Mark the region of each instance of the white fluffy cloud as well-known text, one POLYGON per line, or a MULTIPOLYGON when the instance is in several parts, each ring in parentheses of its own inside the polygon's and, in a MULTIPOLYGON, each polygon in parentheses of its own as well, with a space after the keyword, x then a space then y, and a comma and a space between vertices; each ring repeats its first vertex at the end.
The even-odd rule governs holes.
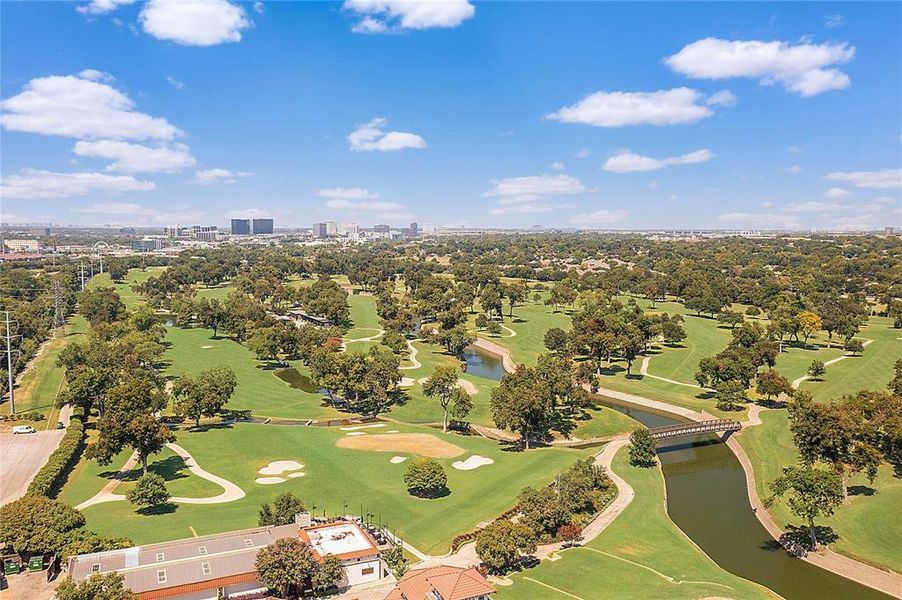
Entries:
POLYGON ((340 188, 332 188, 322 189, 317 192, 317 196, 334 199, 353 200, 371 200, 379 197, 379 193, 372 192, 365 188, 340 188))
POLYGON ((208 46, 241 41, 242 31, 253 25, 242 7, 226 0, 149 0, 142 9, 139 17, 145 32, 156 38, 192 46, 208 46))
POLYGON ((115 161, 107 167, 107 171, 126 173, 170 173, 195 166, 196 160, 190 153, 188 146, 179 143, 168 146, 163 145, 155 147, 150 147, 122 141, 106 140, 80 141, 75 144, 73 151, 78 156, 109 159, 115 161))
POLYGON ((147 191, 155 189, 154 182, 138 180, 131 176, 111 175, 90 172, 62 173, 33 169, 25 169, 15 174, 4 177, 0 183, 0 195, 4 198, 31 199, 50 199, 85 195, 89 193, 147 191))
POLYGON ((726 107, 733 106, 738 103, 738 99, 731 91, 724 89, 726 90, 721 90, 711 95, 705 100, 705 104, 709 106, 722 106, 726 107))
POLYGON ((218 168, 195 171, 194 182, 201 185, 228 184, 236 183, 238 177, 247 177, 252 175, 252 173, 239 171, 235 172, 229 170, 218 168))
POLYGON ((619 210, 599 210, 588 213, 581 213, 573 216, 570 220, 571 224, 579 225, 589 227, 603 225, 608 225, 625 222, 628 218, 628 211, 619 210))
POLYGON ((351 200, 340 198, 334 198, 326 202, 326 206, 333 209, 359 211, 369 211, 373 210, 390 211, 397 210, 401 208, 400 204, 393 202, 365 200, 351 200))
POLYGON ((767 85, 779 82, 788 90, 804 97, 810 97, 830 90, 847 88, 850 84, 849 77, 834 66, 847 64, 855 54, 854 47, 837 43, 814 44, 805 42, 794 45, 778 41, 733 41, 714 38, 706 38, 687 45, 677 53, 666 58, 665 62, 675 71, 693 78, 706 79, 720 79, 736 77, 748 77, 758 79, 760 83, 767 85))
POLYGON ((830 181, 838 181, 848 183, 860 188, 881 189, 886 189, 893 188, 897 189, 902 188, 902 169, 885 169, 876 171, 840 172, 836 172, 828 173, 824 178, 830 181))
POLYGON ((794 164, 787 167, 783 170, 790 174, 794 175, 800 173, 802 169, 800 165, 796 164, 794 164))
POLYGON ((119 8, 119 6, 131 4, 137 0, 92 0, 88 3, 77 7, 76 9, 79 13, 86 14, 103 14, 111 12, 119 8))
POLYGON ((508 178, 492 181, 493 187, 483 194, 487 197, 498 197, 498 205, 489 212, 495 216, 550 212, 565 206, 553 206, 545 201, 547 196, 555 196, 581 194, 586 190, 579 180, 570 175, 552 175, 529 176, 508 178))
POLYGON ((162 117, 153 117, 135 110, 135 103, 125 94, 104 83, 95 80, 100 71, 86 70, 78 76, 51 76, 32 79, 21 93, 2 101, 0 122, 7 130, 78 138, 137 139, 171 140, 183 133, 162 117))
POLYGON ((585 188, 578 179, 568 175, 543 175, 539 176, 530 176, 507 178, 493 181, 493 187, 483 195, 489 197, 534 197, 552 195, 566 195, 583 193, 585 188))
MULTIPOLYGON (((595 92, 573 105, 562 108, 556 112, 549 114, 547 118, 567 123, 580 123, 603 127, 615 127, 646 124, 657 125, 671 125, 695 122, 713 115, 711 108, 703 103, 705 99, 699 91, 684 87, 652 92, 595 92)), ((710 98, 717 98, 716 102, 722 103, 727 99, 719 92, 710 98)))
POLYGON ((842 188, 833 187, 824 192, 824 198, 828 200, 841 200, 847 198, 851 193, 842 188))
POLYGON ((474 15, 476 9, 466 0, 345 0, 343 7, 359 16, 360 20, 351 29, 358 33, 381 33, 396 30, 418 30, 430 28, 448 28, 457 26, 474 15))
POLYGON ((422 137, 414 133, 393 131, 385 132, 383 129, 387 122, 385 118, 375 118, 359 127, 347 136, 351 151, 394 151, 409 148, 426 148, 426 142, 422 137))
POLYGON ((651 171, 662 169, 668 166, 677 165, 695 164, 709 161, 715 157, 714 153, 705 148, 679 156, 660 159, 641 155, 630 152, 621 152, 610 157, 604 164, 602 168, 606 171, 620 173, 651 171))

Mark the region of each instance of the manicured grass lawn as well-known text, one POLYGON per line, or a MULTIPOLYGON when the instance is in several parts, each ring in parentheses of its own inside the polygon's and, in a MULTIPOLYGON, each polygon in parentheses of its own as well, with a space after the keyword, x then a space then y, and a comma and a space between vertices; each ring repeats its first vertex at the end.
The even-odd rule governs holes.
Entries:
MULTIPOLYGON (((76 314, 69 319, 64 335, 46 342, 47 346, 35 361, 30 370, 21 377, 15 390, 16 411, 19 413, 37 411, 47 416, 46 427, 55 427, 56 421, 51 418, 56 411, 55 406, 56 399, 64 384, 65 369, 56 365, 60 351, 69 343, 79 338, 84 332, 87 326, 86 320, 81 316, 76 314)), ((3 414, 9 414, 9 402, 3 404, 3 414)))
POLYGON ((626 450, 621 450, 615 458, 612 468, 635 489, 635 498, 622 514, 597 538, 585 546, 564 550, 557 561, 543 561, 539 566, 512 575, 513 587, 497 586, 496 600, 524 600, 620 598, 628 599, 639 598, 697 599, 702 598, 773 598, 778 597, 768 590, 723 570, 688 539, 669 518, 665 509, 663 478, 658 468, 644 469, 629 466, 626 450))
POLYGON ((585 452, 567 449, 544 449, 520 453, 507 451, 499 445, 479 437, 445 436, 433 429, 390 424, 380 429, 432 433, 466 450, 459 458, 440 460, 448 476, 450 496, 429 500, 410 497, 402 481, 406 464, 392 464, 389 459, 397 453, 345 449, 334 446, 347 432, 332 428, 240 424, 233 427, 199 432, 179 431, 178 443, 191 452, 201 467, 236 484, 248 494, 244 499, 229 503, 206 505, 181 505, 172 513, 149 516, 137 514, 125 501, 88 507, 84 512, 90 529, 103 533, 130 537, 138 544, 189 536, 192 526, 198 535, 256 526, 259 506, 283 491, 294 491, 318 514, 370 513, 423 552, 439 554, 448 550, 453 537, 491 519, 513 505, 520 490, 527 485, 538 486, 546 484, 585 452), (295 460, 305 465, 306 476, 270 486, 254 484, 258 469, 275 460, 295 460), (469 471, 455 470, 450 464, 474 453, 493 459, 496 463, 469 471))
POLYGON ((216 286, 208 287, 200 285, 196 286, 196 299, 205 298, 210 300, 215 299, 219 300, 221 302, 225 301, 229 293, 236 289, 231 281, 228 281, 216 286))
POLYGON ((144 270, 138 269, 130 269, 123 282, 112 282, 109 273, 98 274, 93 277, 88 285, 90 287, 113 287, 120 296, 125 305, 129 310, 133 310, 138 306, 144 303, 144 299, 130 288, 137 283, 142 283, 151 277, 157 276, 167 267, 148 267, 144 270))
MULTIPOLYGON (((898 570, 902 567, 902 510, 902 480, 893 476, 892 468, 884 463, 880 468, 874 483, 869 483, 864 475, 856 475, 849 480, 850 497, 848 502, 838 508, 832 517, 817 520, 818 524, 830 526, 839 537, 831 546, 834 550, 865 562, 898 570)), ((775 410, 762 413, 762 425, 744 429, 739 435, 738 439, 750 458, 754 469, 758 493, 762 497, 770 496, 769 483, 781 474, 783 468, 797 463, 798 457, 789 428, 788 416, 785 410, 775 410)), ((785 501, 779 499, 769 511, 782 526, 802 524, 800 519, 792 515, 785 501)))
POLYGON ((861 356, 847 358, 827 367, 827 372, 822 382, 802 382, 801 389, 811 392, 816 399, 826 401, 836 399, 847 394, 852 394, 862 389, 885 390, 887 384, 893 375, 893 366, 896 360, 902 359, 902 329, 893 329, 891 319, 884 317, 871 317, 866 326, 862 328, 857 338, 874 340, 865 349, 861 356))
MULTIPOLYGON (((501 334, 494 336, 484 331, 479 332, 479 335, 510 349, 513 359, 519 363, 535 364, 538 355, 548 352, 544 344, 544 335, 548 330, 556 326, 568 332, 572 327, 569 313, 565 311, 563 307, 559 307, 559 312, 553 312, 553 307, 533 302, 531 293, 527 302, 514 308, 514 316, 512 320, 508 316, 508 306, 505 302, 504 311, 505 319, 502 324, 518 333, 512 337, 509 331, 503 330, 501 334)), ((475 315, 470 315, 470 325, 474 327, 475 315)))
POLYGON ((227 407, 233 409, 251 409, 255 415, 288 418, 320 418, 334 416, 338 414, 332 407, 322 405, 323 396, 292 388, 274 375, 274 370, 269 368, 244 346, 228 338, 212 338, 212 330, 200 328, 188 329, 169 327, 165 340, 169 346, 164 354, 165 374, 175 376, 182 374, 195 375, 201 371, 221 366, 229 366, 236 374, 239 384, 227 407))

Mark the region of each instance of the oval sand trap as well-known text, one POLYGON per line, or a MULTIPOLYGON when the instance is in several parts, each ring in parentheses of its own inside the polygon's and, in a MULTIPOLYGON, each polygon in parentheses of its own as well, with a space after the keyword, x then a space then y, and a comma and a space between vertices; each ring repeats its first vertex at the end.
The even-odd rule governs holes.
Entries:
POLYGON ((286 479, 279 477, 261 477, 255 479, 255 483, 263 485, 269 485, 281 483, 286 481, 286 479))
POLYGON ((300 472, 295 472, 287 474, 286 477, 291 478, 296 478, 303 477, 307 474, 305 472, 299 471, 300 472))
POLYGON ((350 432, 345 434, 347 436, 361 436, 366 435, 366 432, 350 432))
POLYGON ((493 464, 494 460, 478 455, 473 455, 463 461, 455 461, 452 465, 455 469, 462 470, 473 470, 486 465, 493 464))
POLYGON ((265 467, 258 470, 258 473, 262 475, 280 475, 284 472, 298 470, 304 468, 304 465, 295 461, 287 460, 275 461, 271 462, 265 467))
POLYGON ((395 456, 390 459, 391 464, 399 464, 405 462, 408 458, 404 456, 395 456))
POLYGON ((451 458, 459 456, 464 453, 464 449, 443 440, 434 435, 422 433, 400 433, 391 435, 368 435, 360 437, 347 437, 339 438, 336 442, 336 446, 343 448, 376 451, 402 452, 435 458, 451 458))
POLYGON ((209 349, 215 347, 212 345, 205 345, 200 347, 203 349, 209 349))

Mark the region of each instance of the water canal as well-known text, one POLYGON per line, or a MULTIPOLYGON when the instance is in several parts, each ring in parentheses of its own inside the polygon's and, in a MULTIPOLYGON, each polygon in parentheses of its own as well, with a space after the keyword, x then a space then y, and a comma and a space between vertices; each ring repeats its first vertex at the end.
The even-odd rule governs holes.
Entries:
MULTIPOLYGON (((749 504, 744 471, 734 453, 713 433, 668 441, 659 445, 658 452, 666 485, 668 514, 673 521, 710 557, 724 569, 746 579, 762 584, 789 600, 829 599, 884 600, 889 596, 793 557, 777 544, 758 520, 749 504)), ((649 427, 672 425, 683 421, 670 415, 600 396, 595 398, 596 402, 625 414, 649 427)), ((471 348, 467 351, 477 356, 473 359, 467 353, 464 357, 470 368, 486 369, 480 375, 499 380, 504 374, 503 365, 497 357, 471 348), (493 362, 501 367, 500 374, 493 362)))

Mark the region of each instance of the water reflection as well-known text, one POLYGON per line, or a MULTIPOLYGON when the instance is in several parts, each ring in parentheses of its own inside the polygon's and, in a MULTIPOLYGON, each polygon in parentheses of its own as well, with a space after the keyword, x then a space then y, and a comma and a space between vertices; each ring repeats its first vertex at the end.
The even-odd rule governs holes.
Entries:
POLYGON ((501 380, 506 372, 501 358, 472 347, 468 347, 462 354, 461 358, 466 362, 466 372, 473 375, 495 380, 501 380))

